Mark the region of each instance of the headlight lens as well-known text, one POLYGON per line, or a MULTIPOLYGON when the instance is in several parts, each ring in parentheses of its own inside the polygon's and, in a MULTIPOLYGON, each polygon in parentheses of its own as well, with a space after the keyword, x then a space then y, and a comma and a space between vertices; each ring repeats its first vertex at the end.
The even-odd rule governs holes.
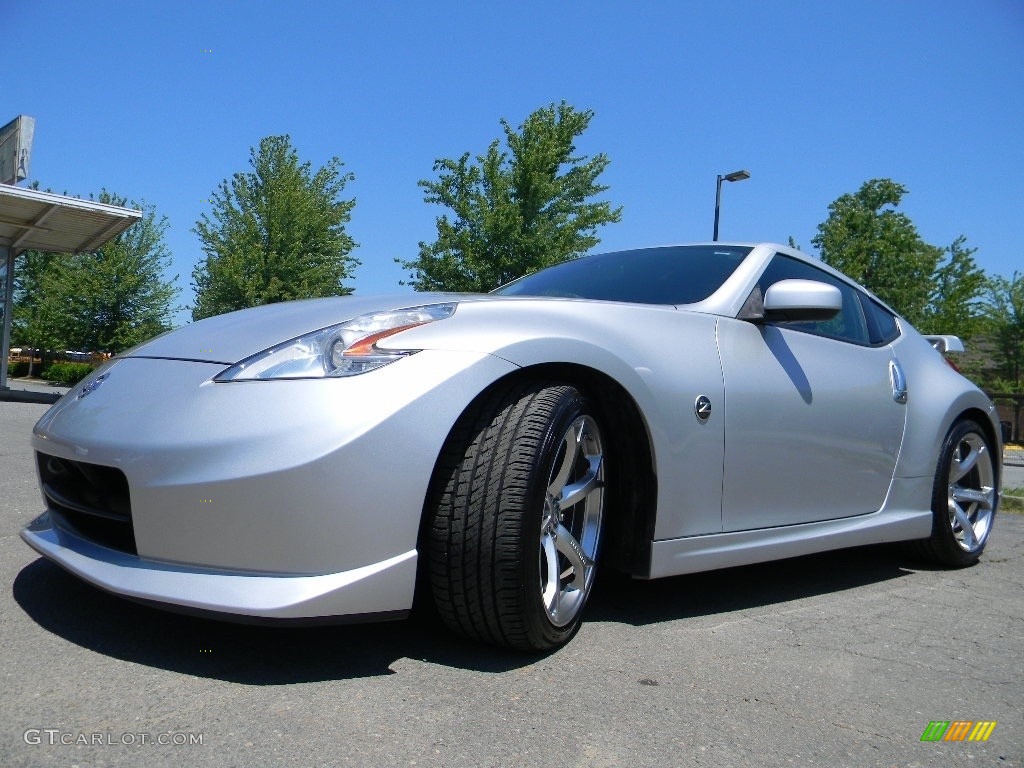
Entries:
POLYGON ((343 323, 325 328, 290 340, 245 359, 217 375, 214 380, 220 382, 226 381, 340 377, 355 375, 376 369, 410 354, 418 350, 384 350, 377 348, 376 343, 382 339, 413 327, 449 317, 454 313, 457 303, 445 303, 363 315, 343 323))

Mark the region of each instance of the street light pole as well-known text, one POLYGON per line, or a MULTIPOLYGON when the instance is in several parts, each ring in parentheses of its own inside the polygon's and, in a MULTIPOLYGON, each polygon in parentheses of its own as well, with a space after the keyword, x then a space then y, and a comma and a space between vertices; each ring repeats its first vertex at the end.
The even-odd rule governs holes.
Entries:
POLYGON ((718 173, 716 184, 716 197, 714 219, 713 241, 718 241, 720 212, 721 189, 723 180, 731 182, 745 180, 750 178, 750 173, 746 170, 740 170, 724 175, 718 173))

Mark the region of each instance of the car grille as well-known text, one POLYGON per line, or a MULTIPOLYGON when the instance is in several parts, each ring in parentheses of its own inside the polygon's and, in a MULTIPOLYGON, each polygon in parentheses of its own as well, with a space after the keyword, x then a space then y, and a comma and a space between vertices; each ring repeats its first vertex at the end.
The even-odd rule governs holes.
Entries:
POLYGON ((79 536, 107 547, 133 554, 137 553, 132 522, 128 483, 124 473, 116 468, 75 461, 37 453, 37 460, 42 491, 50 511, 56 513, 62 522, 79 536))

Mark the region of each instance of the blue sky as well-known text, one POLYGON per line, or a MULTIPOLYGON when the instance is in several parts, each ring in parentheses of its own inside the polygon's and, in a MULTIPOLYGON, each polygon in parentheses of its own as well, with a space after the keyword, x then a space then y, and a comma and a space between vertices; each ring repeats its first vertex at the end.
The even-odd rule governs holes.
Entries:
POLYGON ((926 241, 943 247, 964 233, 986 272, 1007 275, 1024 268, 1024 5, 1020 0, 859 0, 855 2, 571 2, 218 2, 0 0, 6 52, 0 88, 0 124, 23 113, 37 118, 30 178, 55 191, 85 197, 103 188, 152 204, 170 220, 167 239, 185 304, 191 304, 190 271, 203 256, 193 228, 218 182, 248 168, 249 150, 267 135, 289 133, 302 158, 318 167, 336 155, 357 178, 345 191, 357 200, 350 228, 361 264, 351 284, 359 294, 395 292, 405 274, 392 259, 415 257, 419 240, 433 240, 439 207, 425 205, 417 180, 431 177, 434 158, 484 152, 505 118, 516 126, 534 109, 562 100, 597 113, 577 147, 583 154, 607 153, 606 198, 624 207, 622 223, 601 229, 601 250, 711 239, 716 174, 749 168, 752 178, 723 188, 721 240, 784 241, 792 235, 806 250, 831 201, 874 177, 890 177, 910 189, 902 205, 926 241))

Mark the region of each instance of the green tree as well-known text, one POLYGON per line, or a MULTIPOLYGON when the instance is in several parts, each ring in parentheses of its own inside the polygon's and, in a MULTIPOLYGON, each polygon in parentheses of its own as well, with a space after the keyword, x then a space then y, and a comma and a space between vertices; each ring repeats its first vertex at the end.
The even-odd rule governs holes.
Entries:
MULTIPOLYGON (((163 278, 172 263, 164 241, 168 220, 158 216, 154 206, 132 202, 131 206, 143 211, 143 218, 96 251, 59 256, 50 259, 38 282, 41 299, 39 310, 53 341, 62 348, 116 353, 148 339, 170 328, 178 290, 174 285, 177 276, 169 280, 163 278)), ((101 203, 125 207, 127 199, 103 190, 98 198, 101 203)))
POLYGON ((301 163, 288 135, 266 137, 250 153, 251 172, 234 174, 230 181, 224 179, 212 197, 212 215, 203 214, 194 229, 207 256, 193 270, 193 287, 197 296, 192 318, 198 319, 238 309, 294 299, 351 294, 351 289, 342 284, 360 261, 349 255, 356 244, 345 230, 356 199, 338 199, 348 182, 355 179, 353 173, 342 173, 343 162, 336 157, 314 172, 309 162, 301 163))
MULTIPOLYGON (((11 335, 12 345, 40 349, 47 349, 56 346, 55 319, 52 315, 54 303, 45 301, 44 283, 55 254, 31 250, 19 254, 15 264, 12 327, 11 335)), ((28 375, 33 375, 34 355, 30 355, 28 375)))
POLYGON ((604 153, 589 157, 576 155, 575 139, 585 131, 594 115, 593 110, 578 111, 565 102, 536 110, 515 131, 506 120, 502 120, 506 150, 497 139, 474 161, 467 152, 457 160, 437 159, 433 167, 437 180, 420 180, 426 202, 447 207, 453 212, 436 218, 437 238, 433 243, 420 242, 418 259, 398 262, 411 271, 410 283, 418 290, 488 291, 519 276, 579 256, 601 241, 595 234, 598 227, 621 220, 621 207, 614 209, 608 201, 587 202, 609 189, 596 180, 610 162, 604 153))
POLYGON ((998 379, 992 382, 992 388, 1007 391, 1020 392, 1024 387, 1024 274, 1014 273, 1010 279, 998 276, 989 279, 984 299, 984 313, 994 345, 994 356, 997 367, 998 379))
POLYGON ((973 257, 977 249, 966 247, 966 236, 960 236, 944 251, 946 255, 933 274, 931 282, 931 293, 925 315, 918 328, 923 333, 954 334, 966 339, 972 338, 982 330, 984 322, 981 299, 987 288, 987 279, 984 273, 977 265, 973 257))
POLYGON ((907 191, 905 187, 889 179, 873 179, 864 183, 856 193, 842 195, 830 205, 828 219, 818 226, 818 231, 812 241, 819 250, 822 260, 866 286, 916 325, 925 320, 933 296, 931 282, 942 258, 943 250, 924 242, 910 219, 896 208, 907 191))

